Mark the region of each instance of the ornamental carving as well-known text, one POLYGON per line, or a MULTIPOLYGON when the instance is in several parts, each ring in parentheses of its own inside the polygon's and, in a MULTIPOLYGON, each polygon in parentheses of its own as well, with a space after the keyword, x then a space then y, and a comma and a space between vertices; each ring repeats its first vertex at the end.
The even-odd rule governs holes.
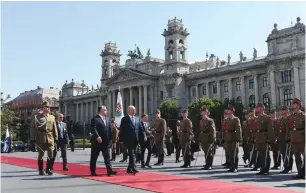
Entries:
POLYGON ((164 36, 168 36, 176 34, 179 34, 184 36, 188 36, 190 33, 189 34, 186 27, 185 29, 182 27, 180 27, 176 25, 177 26, 171 27, 169 27, 167 31, 167 29, 164 29, 164 31, 162 35, 164 36))

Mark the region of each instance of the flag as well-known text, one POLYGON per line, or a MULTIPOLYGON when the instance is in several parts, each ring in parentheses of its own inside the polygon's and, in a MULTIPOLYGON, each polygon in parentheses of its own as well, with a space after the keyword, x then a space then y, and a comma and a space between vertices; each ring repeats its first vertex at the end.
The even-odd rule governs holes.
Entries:
POLYGON ((3 152, 8 153, 9 149, 9 130, 7 125, 6 133, 4 141, 4 145, 2 151, 3 152))
POLYGON ((119 90, 117 97, 117 103, 115 113, 115 121, 118 127, 120 127, 121 120, 124 116, 123 112, 122 97, 121 99, 120 87, 119 90))

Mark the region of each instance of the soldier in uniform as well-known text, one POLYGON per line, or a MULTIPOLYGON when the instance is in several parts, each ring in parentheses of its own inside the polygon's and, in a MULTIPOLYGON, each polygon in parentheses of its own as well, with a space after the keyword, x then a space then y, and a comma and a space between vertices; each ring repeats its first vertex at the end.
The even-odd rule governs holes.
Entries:
POLYGON ((284 170, 279 173, 281 173, 285 174, 290 172, 292 171, 293 161, 292 152, 288 157, 289 151, 289 144, 286 143, 287 135, 289 135, 289 132, 287 132, 288 128, 288 110, 286 106, 283 106, 280 111, 281 116, 276 122, 275 128, 277 140, 278 150, 279 148, 280 154, 279 159, 282 159, 284 163, 284 170), (287 156, 286 153, 286 149, 287 151, 287 156))
POLYGON ((180 124, 181 124, 180 120, 177 120, 176 126, 177 132, 177 136, 174 137, 175 142, 176 154, 175 152, 176 156, 176 163, 179 163, 180 162, 179 157, 180 159, 180 154, 182 150, 181 146, 180 145, 180 139, 179 141, 181 133, 180 124))
POLYGON ((214 150, 215 146, 214 145, 216 138, 216 130, 214 120, 208 117, 208 108, 204 107, 203 106, 200 110, 202 118, 200 121, 199 128, 199 141, 201 145, 201 147, 204 152, 205 159, 206 163, 204 167, 201 169, 206 170, 211 170, 212 168, 213 160, 215 151, 214 150))
POLYGON ((269 116, 264 113, 265 106, 261 103, 258 103, 256 107, 256 112, 258 116, 257 117, 254 122, 254 127, 256 132, 255 137, 255 146, 258 152, 258 155, 260 163, 260 172, 256 174, 259 175, 268 175, 269 173, 270 166, 271 162, 271 159, 269 150, 269 146, 276 143, 275 134, 273 128, 272 121, 271 121, 269 116))
POLYGON ((154 135, 155 141, 155 145, 157 150, 158 156, 158 162, 155 164, 153 165, 163 165, 164 159, 164 153, 165 155, 164 146, 165 146, 164 142, 167 129, 167 125, 165 120, 161 118, 161 114, 159 109, 157 109, 155 113, 156 113, 155 119, 152 123, 151 126, 155 131, 155 137, 154 135))
POLYGON ((298 174, 292 178, 297 179, 305 179, 305 163, 304 165, 305 157, 305 116, 304 112, 301 111, 302 106, 302 102, 298 99, 294 98, 292 102, 292 106, 291 107, 293 112, 288 118, 288 123, 290 135, 287 141, 290 142, 291 150, 295 158, 297 170, 298 170, 298 174))
POLYGON ((248 140, 250 144, 251 142, 252 147, 251 147, 249 168, 250 167, 253 165, 254 165, 253 169, 250 171, 257 171, 260 167, 260 163, 258 155, 258 152, 255 145, 255 134, 256 132, 254 127, 254 123, 256 119, 255 112, 256 111, 252 108, 251 107, 248 111, 248 115, 247 126, 249 129, 249 135, 248 140))
POLYGON ((171 131, 170 127, 168 127, 167 132, 165 138, 165 143, 167 151, 167 156, 171 156, 172 152, 172 129, 171 131))
POLYGON ((237 172, 239 159, 238 157, 239 151, 239 144, 242 140, 242 132, 241 125, 240 121, 238 117, 234 116, 235 109, 232 105, 228 105, 227 111, 228 117, 225 123, 226 130, 225 131, 224 139, 225 141, 228 154, 230 163, 230 167, 229 172, 237 172))
MULTIPOLYGON (((274 165, 271 169, 272 169, 276 170, 280 168, 281 163, 280 152, 278 146, 278 145, 276 142, 275 144, 271 144, 271 147, 273 155, 273 159, 274 165)), ((270 119, 272 122, 272 127, 273 127, 276 139, 277 139, 277 132, 276 127, 277 121, 276 116, 276 112, 275 110, 271 110, 269 113, 270 119)))
POLYGON ((33 119, 31 125, 31 132, 30 130, 31 142, 34 144, 36 144, 38 153, 38 163, 39 175, 45 175, 45 172, 43 170, 43 158, 45 151, 47 151, 48 159, 47 158, 46 172, 48 175, 52 175, 51 169, 53 168, 53 163, 52 163, 54 147, 55 143, 58 139, 58 133, 56 125, 56 121, 54 116, 50 114, 50 106, 48 102, 43 102, 42 107, 43 105, 42 113, 36 114, 33 119))
POLYGON ((224 136, 226 128, 226 124, 225 124, 228 117, 227 110, 226 108, 224 111, 223 117, 225 118, 221 121, 221 137, 222 135, 221 143, 223 147, 225 154, 226 162, 223 164, 221 165, 225 167, 223 168, 229 168, 229 158, 228 153, 226 149, 226 145, 224 141, 224 136))
POLYGON ((184 163, 181 167, 181 168, 185 168, 190 166, 191 162, 191 140, 193 136, 192 122, 191 121, 188 117, 188 110, 186 109, 182 111, 182 115, 183 119, 181 122, 180 129, 181 127, 180 143, 181 149, 182 147, 182 151, 184 158, 184 163))
MULTIPOLYGON (((245 121, 243 121, 242 128, 243 147, 243 152, 244 152, 243 156, 243 160, 246 165, 247 161, 247 160, 251 161, 250 158, 250 154, 252 150, 252 141, 249 140, 251 132, 250 127, 248 125, 249 116, 249 112, 247 111, 245 114, 245 121)), ((248 166, 247 164, 246 167, 248 166)))
POLYGON ((116 159, 116 148, 117 150, 116 146, 118 141, 118 137, 119 131, 115 122, 115 120, 113 117, 110 122, 110 127, 112 135, 112 142, 111 147, 112 153, 112 157, 110 161, 115 161, 116 159))

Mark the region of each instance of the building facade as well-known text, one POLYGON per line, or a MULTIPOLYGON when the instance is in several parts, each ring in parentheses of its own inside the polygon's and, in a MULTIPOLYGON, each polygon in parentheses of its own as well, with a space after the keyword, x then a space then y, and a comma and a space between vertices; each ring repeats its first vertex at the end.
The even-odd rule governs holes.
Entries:
POLYGON ((123 107, 125 111, 130 104, 137 107, 137 114, 148 113, 152 118, 154 109, 158 108, 161 102, 171 99, 176 100, 180 108, 184 108, 193 101, 199 98, 206 98, 217 99, 223 101, 234 100, 243 104, 245 108, 252 106, 259 102, 264 103, 269 110, 273 109, 277 110, 283 105, 290 106, 292 99, 296 97, 305 101, 305 27, 298 17, 294 26, 279 30, 276 23, 267 40, 268 52, 267 56, 257 57, 257 50, 253 48, 253 56, 249 59, 240 52, 240 60, 232 62, 229 54, 226 61, 220 59, 213 54, 207 55, 203 61, 188 62, 188 38, 189 34, 181 19, 168 20, 167 28, 162 34, 165 39, 164 49, 166 58, 162 59, 153 58, 149 54, 143 59, 132 58, 127 60, 124 66, 120 66, 120 51, 116 44, 111 42, 106 43, 100 55, 102 58, 100 86, 90 89, 84 83, 80 84, 73 81, 64 85, 60 98, 60 105, 62 112, 76 122, 88 122, 92 116, 96 114, 97 106, 104 104, 108 106, 109 114, 113 117, 115 113, 118 92, 120 91, 123 101, 123 107))

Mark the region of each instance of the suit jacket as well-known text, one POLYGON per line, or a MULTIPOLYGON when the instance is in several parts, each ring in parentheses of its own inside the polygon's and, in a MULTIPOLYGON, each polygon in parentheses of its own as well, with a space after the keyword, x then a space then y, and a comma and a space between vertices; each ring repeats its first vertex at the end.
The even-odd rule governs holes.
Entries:
POLYGON ((140 121, 139 124, 139 143, 141 144, 145 143, 145 140, 143 139, 147 138, 148 141, 148 126, 145 126, 143 121, 140 121))
POLYGON ((96 115, 91 119, 92 143, 93 147, 95 145, 101 146, 99 145, 105 146, 109 146, 112 138, 112 133, 110 127, 110 121, 108 117, 106 117, 106 125, 104 122, 100 116, 101 115, 96 115), (100 145, 97 141, 97 137, 101 137, 102 141, 102 142, 100 145))
POLYGON ((69 141, 67 140, 69 139, 68 135, 67 124, 64 122, 62 122, 61 127, 59 123, 60 122, 56 122, 56 124, 58 132, 58 139, 59 141, 63 141, 65 143, 63 144, 68 144, 69 141), (61 133, 63 130, 63 138, 61 137, 61 133))
POLYGON ((126 116, 121 119, 121 121, 119 135, 119 142, 123 142, 124 145, 128 148, 136 148, 138 144, 139 123, 138 117, 137 119, 135 116, 135 127, 133 124, 129 115, 126 116))

